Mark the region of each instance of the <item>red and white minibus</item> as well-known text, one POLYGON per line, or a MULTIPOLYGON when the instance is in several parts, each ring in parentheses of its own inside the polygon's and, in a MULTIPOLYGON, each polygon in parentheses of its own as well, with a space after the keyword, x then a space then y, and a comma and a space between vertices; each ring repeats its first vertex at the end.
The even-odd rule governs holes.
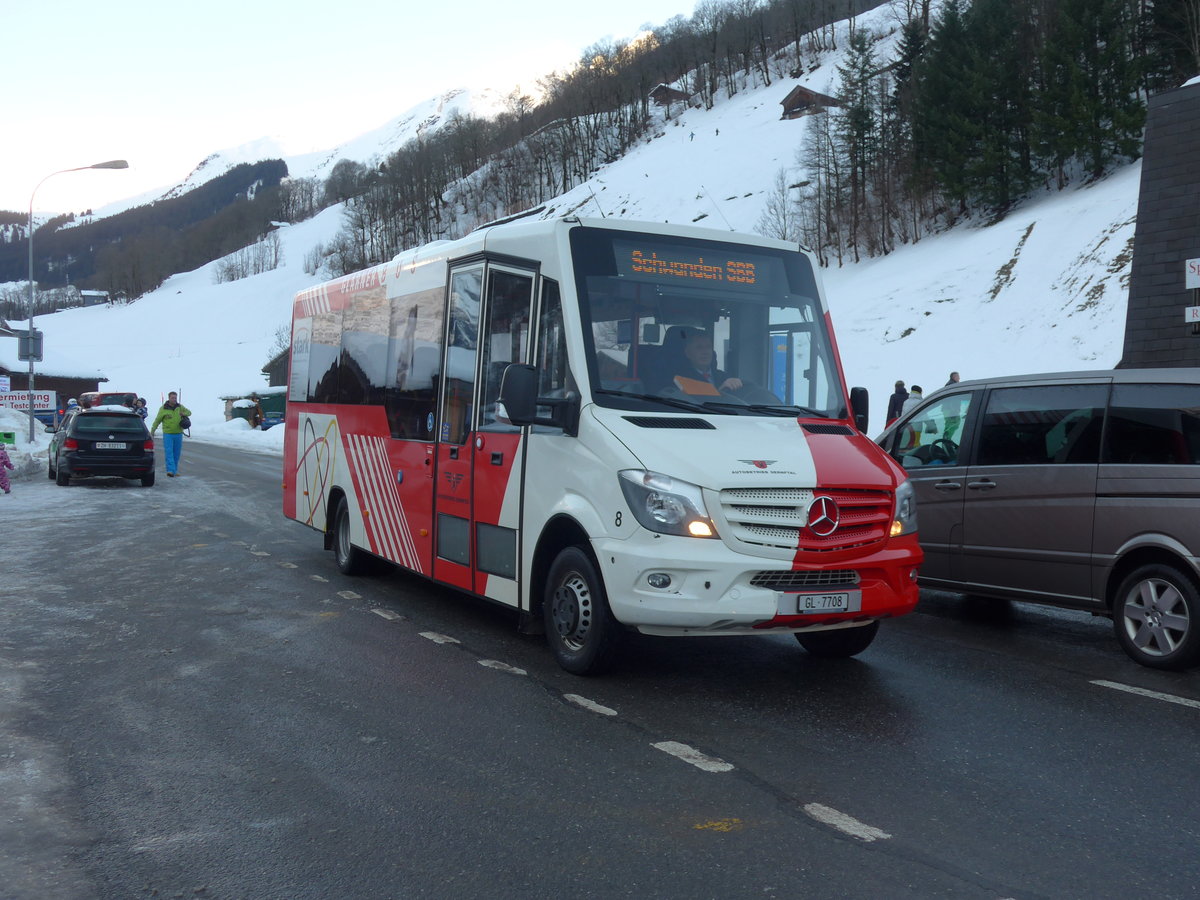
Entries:
POLYGON ((685 226, 569 218, 509 221, 399 254, 394 261, 302 291, 295 299, 286 419, 284 514, 323 533, 341 571, 352 575, 377 556, 440 583, 514 608, 524 628, 543 628, 561 666, 580 675, 604 670, 627 629, 664 636, 793 633, 809 653, 849 656, 868 647, 882 619, 911 612, 916 603, 919 550, 913 496, 902 469, 864 434, 866 391, 848 395, 816 267, 806 250, 781 241, 685 226))

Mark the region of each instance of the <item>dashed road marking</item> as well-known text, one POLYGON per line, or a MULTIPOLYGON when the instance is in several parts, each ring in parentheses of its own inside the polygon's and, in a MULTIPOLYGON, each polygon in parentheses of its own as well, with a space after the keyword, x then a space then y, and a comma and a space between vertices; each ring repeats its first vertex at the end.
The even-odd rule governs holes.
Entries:
POLYGON ((393 611, 381 608, 374 608, 370 611, 386 620, 393 621, 400 620, 404 618, 403 616, 393 611))
POLYGON ((456 639, 449 636, 434 632, 420 632, 419 635, 438 644, 457 644, 461 642, 456 639))
POLYGON ((310 576, 311 579, 320 582, 324 583, 328 583, 328 579, 322 576, 314 574, 310 576))
POLYGON ((260 557, 267 557, 271 555, 269 552, 261 551, 251 551, 252 555, 260 557))
POLYGON ((362 596, 353 591, 346 590, 337 592, 337 595, 342 598, 348 600, 354 600, 361 599, 362 596))
POLYGON ((1190 699, 1104 680, 1094 680, 1089 683, 1104 687, 1154 699, 1200 709, 1200 701, 1190 699))
POLYGON ((576 694, 565 694, 564 698, 569 701, 582 707, 592 712, 608 716, 618 716, 617 711, 602 705, 576 694))
POLYGON ((653 747, 705 771, 716 773, 725 772, 733 770, 734 766, 714 757, 707 756, 694 748, 679 742, 671 741, 652 743, 653 747))
POLYGON ((282 567, 287 568, 294 569, 299 567, 295 564, 290 562, 282 561, 277 564, 282 567))
POLYGON ((497 660, 484 659, 477 662, 481 665, 485 667, 515 675, 528 675, 527 671, 522 669, 497 660))
POLYGON ((891 838, 890 834, 861 822, 854 818, 829 807, 816 803, 809 803, 804 806, 804 811, 813 818, 846 834, 864 841, 869 842, 891 838))

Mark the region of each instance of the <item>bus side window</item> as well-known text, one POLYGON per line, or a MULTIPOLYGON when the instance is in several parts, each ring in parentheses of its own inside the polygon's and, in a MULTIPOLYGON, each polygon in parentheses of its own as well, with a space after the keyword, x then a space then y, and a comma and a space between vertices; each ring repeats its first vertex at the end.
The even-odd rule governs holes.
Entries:
POLYGON ((488 282, 487 320, 482 348, 483 358, 483 393, 481 399, 480 429, 492 431, 519 431, 519 427, 498 419, 497 407, 501 381, 505 367, 514 362, 524 363, 527 357, 533 282, 533 275, 494 269, 489 271, 488 282))
POLYGON ((463 445, 471 427, 471 417, 475 380, 475 369, 482 284, 482 267, 452 274, 446 363, 444 368, 445 380, 441 441, 463 445))
POLYGON ((549 279, 543 279, 535 364, 539 374, 539 396, 560 398, 577 389, 569 368, 567 354, 566 334, 563 322, 561 299, 558 283, 549 279))
POLYGON ((418 440, 433 440, 436 408, 436 390, 441 374, 445 289, 440 287, 396 298, 392 303, 389 348, 390 382, 385 392, 385 405, 392 437, 418 440))

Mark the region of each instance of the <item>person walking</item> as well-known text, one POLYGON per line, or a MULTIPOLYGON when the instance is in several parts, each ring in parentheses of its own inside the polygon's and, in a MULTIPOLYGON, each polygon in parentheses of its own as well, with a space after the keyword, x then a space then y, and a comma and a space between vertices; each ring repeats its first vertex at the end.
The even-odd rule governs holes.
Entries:
POLYGON ((179 403, 177 391, 170 391, 166 402, 161 406, 150 429, 152 438, 161 423, 163 431, 163 444, 167 477, 178 477, 178 467, 182 449, 183 435, 186 426, 182 420, 191 414, 189 409, 179 403))
POLYGON ((257 393, 252 393, 248 399, 253 401, 253 405, 250 409, 248 420, 252 429, 259 429, 264 418, 264 413, 257 393))
POLYGON ((14 464, 12 463, 6 450, 2 444, 0 444, 0 489, 5 494, 11 494, 11 485, 7 470, 15 470, 14 464))
POLYGON ((952 371, 949 376, 946 386, 948 386, 959 383, 960 379, 960 374, 956 371, 952 371))
POLYGON ((923 391, 920 386, 914 384, 911 389, 907 398, 903 403, 901 410, 901 414, 906 413, 923 401, 923 391))
POLYGON ((903 380, 897 380, 895 383, 895 392, 890 396, 885 421, 885 427, 890 425, 898 418, 909 395, 905 388, 905 384, 903 380))

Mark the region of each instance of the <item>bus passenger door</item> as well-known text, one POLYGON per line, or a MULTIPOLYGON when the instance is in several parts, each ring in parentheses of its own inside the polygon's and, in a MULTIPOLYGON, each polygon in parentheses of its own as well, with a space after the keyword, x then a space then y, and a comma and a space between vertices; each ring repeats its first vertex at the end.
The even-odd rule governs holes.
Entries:
POLYGON ((440 580, 513 606, 518 604, 517 563, 521 488, 521 429, 504 421, 497 411, 500 381, 506 365, 527 360, 534 273, 503 266, 477 264, 452 271, 437 456, 434 577, 440 580))
POLYGON ((534 276, 531 272, 490 264, 487 271, 483 327, 480 345, 481 371, 477 428, 472 441, 474 561, 475 592, 515 607, 519 602, 518 579, 518 556, 523 468, 521 464, 521 428, 506 422, 497 406, 503 370, 512 362, 525 362, 528 358, 534 276))
POLYGON ((451 270, 444 359, 439 397, 439 429, 436 442, 434 532, 435 543, 433 578, 466 590, 473 590, 471 529, 472 459, 469 442, 472 431, 478 350, 479 317, 481 312, 484 265, 477 265, 451 270))

